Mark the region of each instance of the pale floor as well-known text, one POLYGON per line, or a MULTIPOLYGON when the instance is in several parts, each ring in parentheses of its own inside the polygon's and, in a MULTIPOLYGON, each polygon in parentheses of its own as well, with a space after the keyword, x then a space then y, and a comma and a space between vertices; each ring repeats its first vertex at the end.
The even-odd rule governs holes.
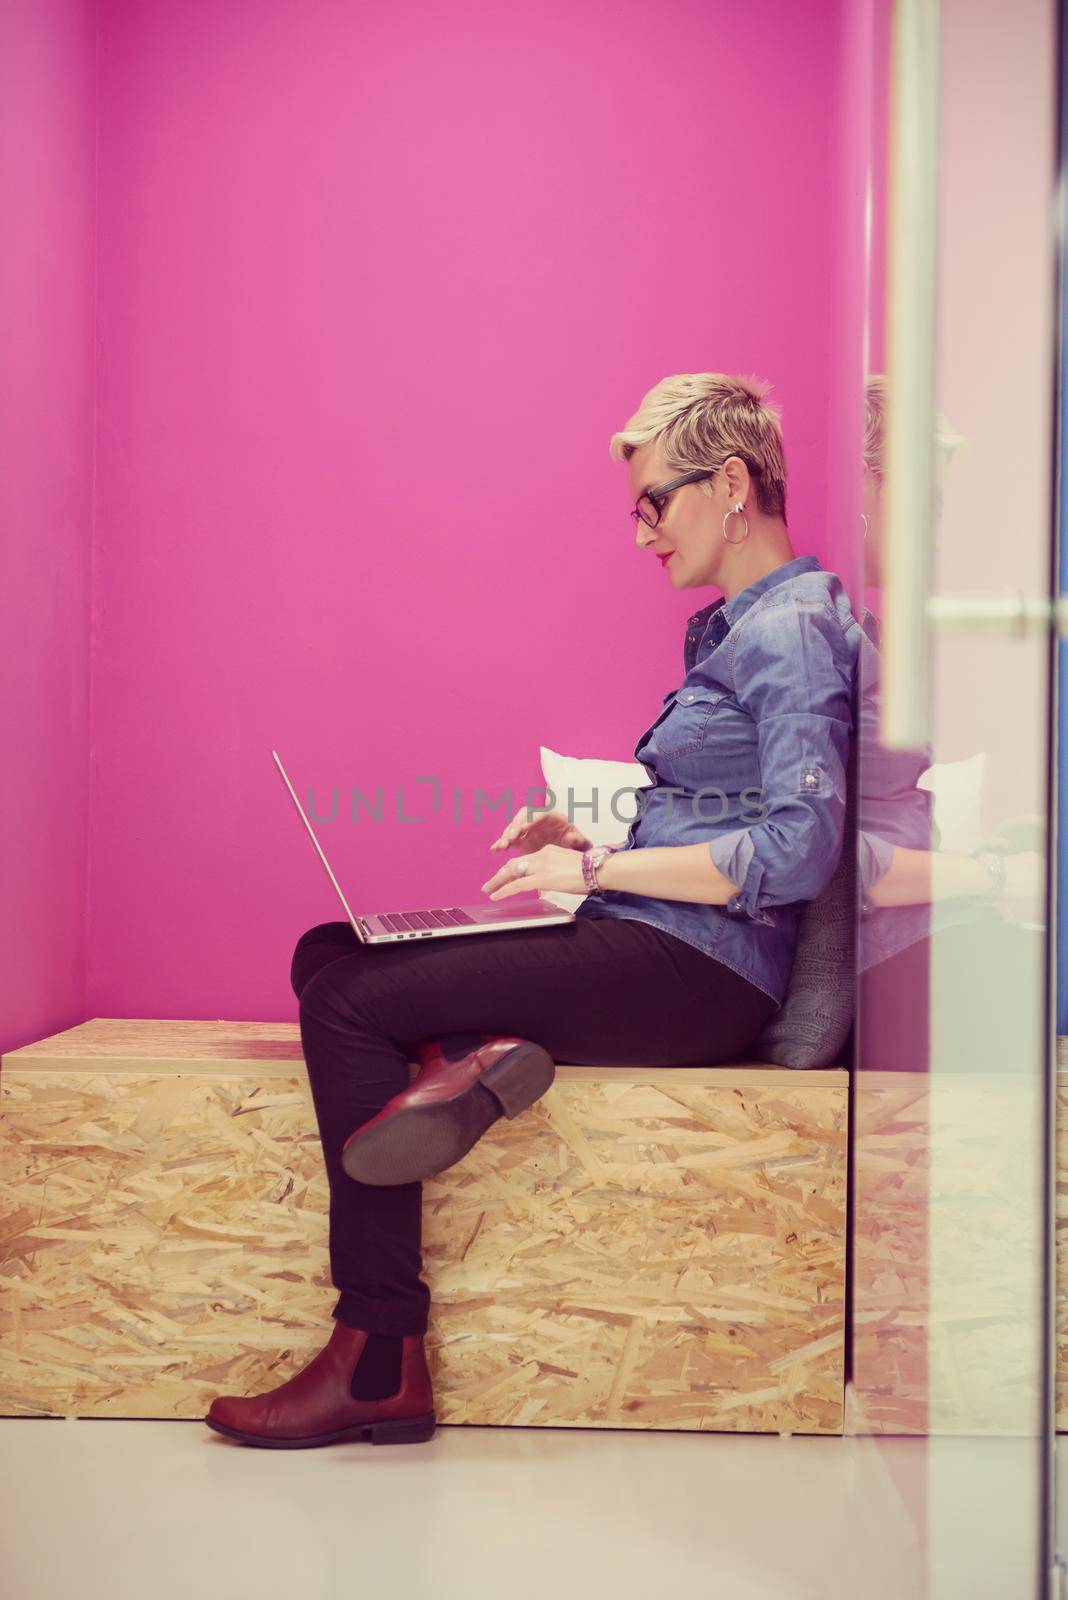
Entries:
POLYGON ((1025 1464, 1014 1441, 951 1440, 961 1533, 939 1582, 926 1590, 913 1517, 904 1500, 922 1480, 924 1441, 442 1426, 425 1445, 380 1447, 355 1442, 292 1453, 241 1447, 196 1422, 0 1419, 0 1589, 8 1600, 108 1600, 147 1596, 157 1600, 283 1600, 367 1596, 382 1600, 573 1600, 718 1595, 734 1600, 900 1600, 1028 1600, 1035 1594, 1001 1510, 1003 1489, 1025 1464))

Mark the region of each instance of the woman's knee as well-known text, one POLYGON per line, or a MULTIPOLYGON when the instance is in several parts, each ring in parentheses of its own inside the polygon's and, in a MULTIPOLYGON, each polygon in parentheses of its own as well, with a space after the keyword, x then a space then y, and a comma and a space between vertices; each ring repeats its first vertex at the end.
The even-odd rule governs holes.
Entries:
POLYGON ((321 943, 357 943, 356 938, 351 926, 347 921, 334 921, 313 926, 303 933, 298 940, 295 949, 299 950, 308 946, 321 943))
POLYGON ((366 1040, 397 1042, 410 1032, 417 1000, 424 992, 425 986, 415 982, 406 969, 389 968, 374 959, 377 953, 357 944, 356 951, 347 953, 335 950, 333 959, 323 961, 307 979, 299 996, 300 1018, 312 1024, 321 1023, 344 1028, 366 1040))
POLYGON ((334 1014, 344 993, 334 980, 336 976, 328 970, 337 962, 343 959, 344 953, 335 949, 332 954, 322 955, 316 964, 308 966, 304 973, 295 972, 293 986, 298 997, 301 1016, 321 1017, 324 1011, 334 1014))
POLYGON ((291 959, 290 978, 292 990, 299 1000, 311 979, 326 966, 356 949, 358 945, 351 927, 347 922, 334 922, 316 926, 306 931, 297 942, 291 959))

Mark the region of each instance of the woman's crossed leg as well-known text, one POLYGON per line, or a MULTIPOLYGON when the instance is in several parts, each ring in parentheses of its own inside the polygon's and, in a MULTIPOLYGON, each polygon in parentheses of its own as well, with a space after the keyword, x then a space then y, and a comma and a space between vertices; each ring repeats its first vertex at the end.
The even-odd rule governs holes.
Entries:
POLYGON ((350 1178, 340 1163, 345 1140, 409 1084, 412 1052, 423 1040, 461 1033, 514 1035, 537 1042, 558 1062, 651 1066, 711 1063, 734 1058, 751 1044, 775 1006, 769 997, 713 958, 649 924, 628 919, 584 917, 566 925, 369 947, 360 944, 347 923, 322 924, 303 935, 294 952, 290 979, 300 1001, 301 1036, 330 1188, 330 1265, 339 1298, 332 1315, 350 1325, 395 1335, 426 1332, 430 1292, 421 1278, 421 1184, 367 1185, 350 1178))

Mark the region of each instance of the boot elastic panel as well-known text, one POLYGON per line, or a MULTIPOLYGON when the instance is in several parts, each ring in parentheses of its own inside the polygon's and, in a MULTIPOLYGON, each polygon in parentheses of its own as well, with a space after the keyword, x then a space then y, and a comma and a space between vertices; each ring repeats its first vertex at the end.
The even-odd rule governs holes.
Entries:
POLYGON ((403 1341, 401 1337, 381 1335, 371 1332, 368 1336, 350 1380, 350 1394, 353 1399, 370 1400, 388 1398, 396 1394, 400 1388, 403 1341))

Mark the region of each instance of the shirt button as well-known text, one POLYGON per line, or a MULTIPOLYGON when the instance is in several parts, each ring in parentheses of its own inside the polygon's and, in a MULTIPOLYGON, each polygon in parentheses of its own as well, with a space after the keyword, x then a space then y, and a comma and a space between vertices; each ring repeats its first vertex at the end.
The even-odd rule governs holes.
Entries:
POLYGON ((693 692, 688 692, 683 697, 685 701, 692 701, 694 697, 693 692))

